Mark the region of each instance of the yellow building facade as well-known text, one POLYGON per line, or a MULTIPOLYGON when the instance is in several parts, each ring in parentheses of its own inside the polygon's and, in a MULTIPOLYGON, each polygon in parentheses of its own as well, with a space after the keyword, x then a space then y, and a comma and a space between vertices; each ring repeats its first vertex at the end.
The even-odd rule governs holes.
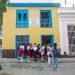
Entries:
POLYGON ((57 46, 60 47, 60 42, 59 31, 58 16, 58 7, 61 5, 57 3, 48 3, 50 4, 43 3, 39 4, 41 3, 36 4, 34 3, 26 4, 28 3, 24 4, 26 3, 21 4, 23 3, 8 3, 7 6, 7 12, 4 12, 3 17, 3 40, 2 44, 3 52, 3 57, 7 57, 8 58, 13 57, 17 57, 16 51, 18 42, 20 43, 20 41, 22 41, 26 43, 30 43, 35 44, 33 43, 39 44, 48 43, 46 42, 50 43, 49 42, 53 45, 54 41, 55 42, 59 45, 57 46), (21 22, 21 19, 25 19, 24 23, 22 20, 21 22), (17 39, 17 38, 20 40, 19 42, 17 39), (51 11, 51 13, 48 12, 51 11), (52 20, 49 20, 50 18, 52 20), (24 26, 25 24, 26 26, 26 27, 24 26), (18 18, 19 20, 16 19, 18 18), (17 15, 18 13, 18 17, 17 15), (23 17, 22 15, 23 13, 23 17), (47 19, 48 17, 49 19, 47 19), (45 15, 47 16, 44 16, 45 15), (49 26, 50 25, 52 26, 49 26))

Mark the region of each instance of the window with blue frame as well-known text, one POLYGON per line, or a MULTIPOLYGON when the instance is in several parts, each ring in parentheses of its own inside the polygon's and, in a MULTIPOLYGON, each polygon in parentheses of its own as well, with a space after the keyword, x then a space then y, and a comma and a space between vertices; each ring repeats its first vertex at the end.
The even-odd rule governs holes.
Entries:
POLYGON ((16 28, 27 28, 28 26, 28 10, 17 10, 16 13, 16 28))
POLYGON ((43 28, 48 27, 52 27, 52 11, 50 10, 41 10, 40 13, 40 19, 41 27, 45 27, 43 28))
POLYGON ((27 35, 17 35, 16 38, 16 43, 22 43, 20 44, 25 43, 29 43, 29 36, 27 35))

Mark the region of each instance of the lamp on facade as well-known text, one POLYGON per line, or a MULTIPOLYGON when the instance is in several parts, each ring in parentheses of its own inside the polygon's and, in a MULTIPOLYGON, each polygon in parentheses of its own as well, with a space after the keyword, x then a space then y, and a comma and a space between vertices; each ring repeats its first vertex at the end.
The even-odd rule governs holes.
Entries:
POLYGON ((67 3, 67 1, 65 0, 65 6, 67 3))
POLYGON ((74 3, 72 4, 73 6, 74 9, 74 3))

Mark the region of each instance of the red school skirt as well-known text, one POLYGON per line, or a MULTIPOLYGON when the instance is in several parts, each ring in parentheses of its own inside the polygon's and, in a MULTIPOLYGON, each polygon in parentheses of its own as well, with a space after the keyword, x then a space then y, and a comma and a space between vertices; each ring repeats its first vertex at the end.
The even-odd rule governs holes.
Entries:
POLYGON ((30 57, 33 57, 34 55, 34 54, 33 50, 30 50, 30 57))
POLYGON ((30 50, 27 50, 27 56, 30 56, 30 50))
POLYGON ((18 52, 20 57, 21 56, 23 55, 23 50, 20 48, 18 52))

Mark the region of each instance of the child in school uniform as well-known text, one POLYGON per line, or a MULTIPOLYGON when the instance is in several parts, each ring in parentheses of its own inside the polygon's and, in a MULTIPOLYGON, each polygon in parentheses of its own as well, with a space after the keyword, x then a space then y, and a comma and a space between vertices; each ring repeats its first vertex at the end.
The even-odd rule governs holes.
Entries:
POLYGON ((33 47, 31 43, 30 45, 30 60, 34 59, 33 58, 33 47))
POLYGON ((48 65, 51 66, 51 59, 53 54, 52 53, 52 47, 51 49, 50 45, 51 44, 47 45, 47 51, 48 61, 48 65))
POLYGON ((38 48, 35 42, 33 46, 34 57, 34 61, 37 61, 37 52, 38 48))
POLYGON ((18 52, 20 61, 23 62, 23 57, 24 49, 24 45, 22 43, 19 47, 19 51, 18 52))
POLYGON ((27 47, 27 62, 30 62, 30 43, 27 47))
POLYGON ((45 46, 43 45, 42 44, 41 51, 41 61, 44 61, 44 56, 45 52, 44 49, 45 51, 45 46))

